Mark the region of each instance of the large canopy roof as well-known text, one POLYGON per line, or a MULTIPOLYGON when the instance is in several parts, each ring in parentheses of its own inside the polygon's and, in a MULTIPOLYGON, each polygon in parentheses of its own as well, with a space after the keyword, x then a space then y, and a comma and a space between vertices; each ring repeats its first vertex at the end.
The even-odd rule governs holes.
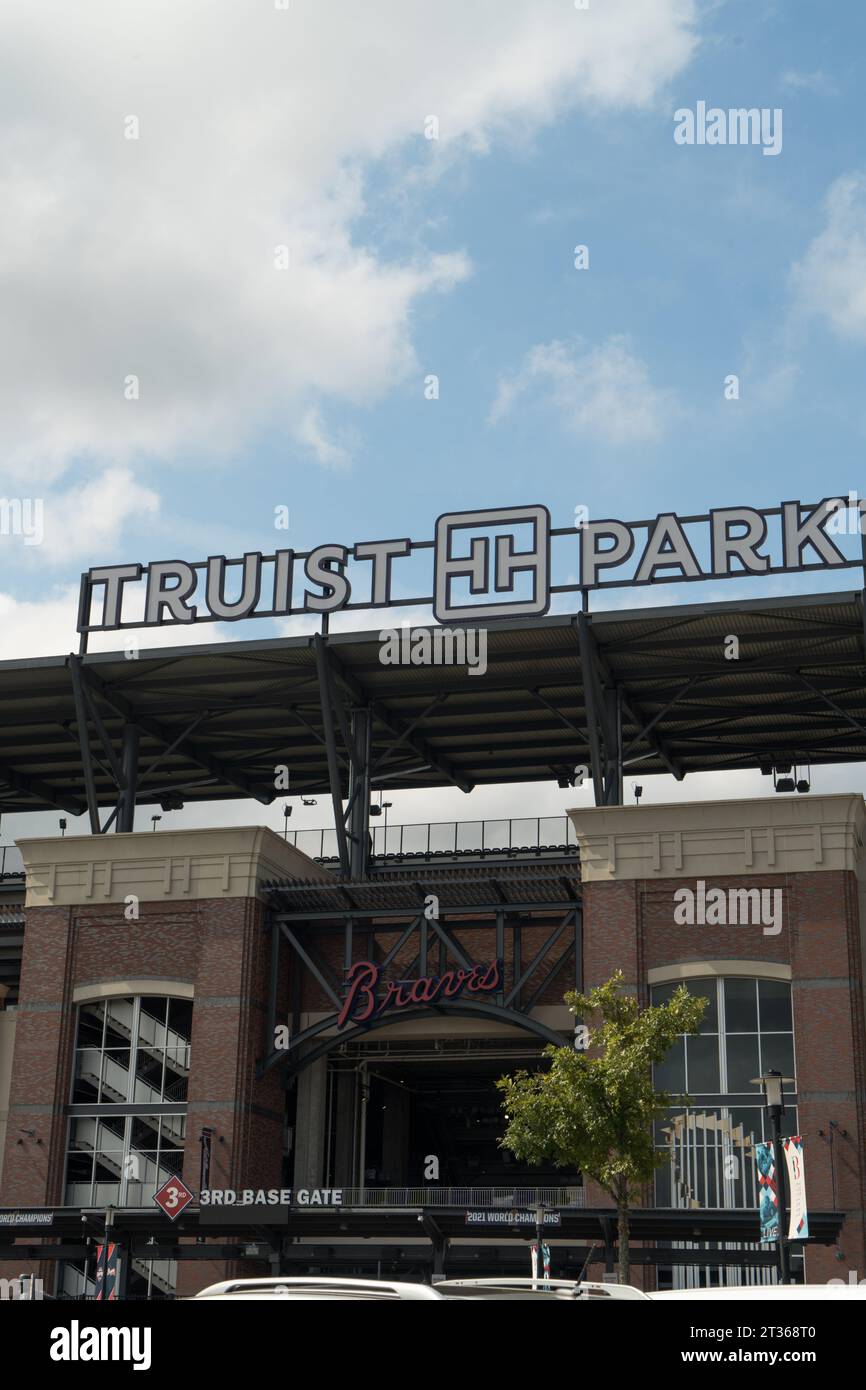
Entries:
MULTIPOLYGON (((0 808, 21 810, 59 808, 78 815, 86 806, 86 774, 92 771, 96 799, 103 805, 115 804, 124 725, 139 730, 139 802, 180 794, 185 801, 246 796, 274 800, 274 768, 289 768, 289 794, 326 792, 329 779, 320 679, 322 657, 346 710, 365 705, 371 710, 373 784, 392 788, 460 786, 552 779, 591 763, 587 702, 593 688, 618 701, 622 720, 622 761, 629 775, 764 767, 786 762, 837 763, 866 760, 866 659, 862 594, 844 593, 593 613, 582 623, 576 614, 489 624, 485 674, 461 666, 383 665, 378 632, 333 634, 317 642, 312 636, 144 650, 132 661, 123 652, 0 662, 0 808)), ((341 775, 347 779, 347 761, 337 750, 341 775)))

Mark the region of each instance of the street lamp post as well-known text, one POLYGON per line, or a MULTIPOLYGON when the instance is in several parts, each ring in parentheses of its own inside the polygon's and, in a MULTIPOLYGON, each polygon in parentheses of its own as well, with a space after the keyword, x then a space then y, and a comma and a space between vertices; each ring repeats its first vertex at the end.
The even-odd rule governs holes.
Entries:
POLYGON ((543 1271, 543 1230, 544 1202, 538 1201, 535 1209, 536 1231, 536 1245, 535 1276, 536 1284, 541 1282, 543 1271))
POLYGON ((778 1256, 780 1283, 786 1284, 790 1282, 788 1241, 787 1236, 787 1204, 785 1170, 781 1133, 781 1118, 784 1113, 784 1082, 793 1082, 793 1078, 784 1077, 777 1070, 768 1070, 761 1077, 753 1078, 753 1084, 760 1084, 763 1090, 766 1110, 772 1134, 778 1210, 778 1256))

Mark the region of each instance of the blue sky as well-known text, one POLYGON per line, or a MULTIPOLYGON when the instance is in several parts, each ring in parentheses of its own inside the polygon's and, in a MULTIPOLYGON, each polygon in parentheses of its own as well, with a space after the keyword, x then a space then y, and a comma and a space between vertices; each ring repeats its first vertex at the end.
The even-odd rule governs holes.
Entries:
MULTIPOLYGON (((440 511, 544 501, 560 526, 581 502, 596 516, 636 517, 866 490, 861 464, 866 438, 866 161, 862 141, 866 11, 853 4, 595 0, 581 13, 565 0, 373 5, 293 0, 286 9, 193 1, 180 13, 160 0, 144 14, 95 1, 85 15, 12 1, 1 114, 7 134, 0 175, 13 215, 0 238, 4 313, 0 488, 5 497, 43 497, 45 544, 0 537, 4 658, 73 648, 77 575, 90 564, 259 550, 397 535, 427 538, 440 511), (770 158, 757 146, 677 146, 673 113, 697 105, 782 109, 782 152, 770 158), (292 531, 274 541, 273 510, 288 504, 292 531), (273 247, 290 246, 290 269, 274 270, 273 247), (122 398, 128 373, 140 376, 140 400, 122 398), (727 374, 739 375, 740 400, 723 399, 727 374), (575 245, 589 247, 589 270, 574 269, 575 245), (428 373, 440 377, 439 399, 423 395, 428 373), (138 140, 122 133, 130 112, 141 120, 138 140), (438 115, 440 139, 423 138, 428 115, 438 115)), ((471 797, 406 795, 401 819, 481 815, 507 804, 505 791, 471 797)), ((760 777, 695 779, 676 795, 761 794, 760 777)), ((742 593, 857 587, 854 571, 840 583, 807 577, 736 587, 742 593)), ((547 787, 519 797, 545 813, 564 797, 547 787)), ((260 622, 207 637, 266 636, 285 629, 260 622)), ((852 770, 815 775, 829 790, 862 783, 852 770)))

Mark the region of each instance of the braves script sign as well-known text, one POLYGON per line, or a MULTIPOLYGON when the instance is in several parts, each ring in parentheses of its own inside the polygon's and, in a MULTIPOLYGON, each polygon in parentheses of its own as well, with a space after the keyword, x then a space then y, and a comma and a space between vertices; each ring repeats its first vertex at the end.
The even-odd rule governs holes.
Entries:
POLYGON ((347 973, 347 994, 336 1025, 340 1029, 350 1023, 368 1022, 378 1018, 388 1010, 399 1010, 414 1004, 430 1005, 445 999, 453 999, 465 991, 470 994, 495 992, 502 984, 502 961, 496 960, 491 963, 447 971, 439 976, 421 977, 411 981, 388 981, 380 991, 381 966, 368 961, 355 962, 347 973))
POLYGON ((93 568, 81 577, 78 625, 79 633, 316 613, 325 617, 338 611, 408 605, 429 605, 438 622, 541 616, 548 611, 552 592, 585 592, 605 586, 627 587, 687 580, 730 578, 863 565, 866 504, 851 493, 812 504, 791 501, 774 508, 728 507, 685 518, 669 512, 644 521, 595 520, 580 506, 568 526, 554 527, 547 507, 532 505, 447 513, 436 519, 433 540, 415 541, 405 538, 320 545, 308 551, 280 549, 269 555, 253 551, 233 560, 219 555, 198 561, 168 560, 93 568), (391 593, 395 575, 399 583, 399 597, 391 593))

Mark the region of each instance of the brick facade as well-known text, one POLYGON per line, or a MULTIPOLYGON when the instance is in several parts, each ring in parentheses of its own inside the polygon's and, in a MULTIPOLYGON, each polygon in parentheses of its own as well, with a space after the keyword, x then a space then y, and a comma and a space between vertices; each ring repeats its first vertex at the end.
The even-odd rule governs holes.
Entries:
MULTIPOLYGON (((713 834, 713 807, 667 807, 625 808, 573 813, 584 857, 584 964, 587 989, 604 981, 618 968, 646 1004, 652 980, 676 978, 677 968, 708 962, 714 975, 743 973, 760 977, 762 964, 786 970, 791 981, 799 1128, 804 1144, 808 1202, 813 1211, 834 1209, 845 1211, 845 1223, 837 1247, 806 1246, 806 1281, 866 1276, 866 1163, 866 1041, 861 906, 862 798, 821 797, 817 832, 807 818, 819 809, 814 802, 794 803, 803 825, 795 823, 790 802, 753 803, 742 817, 718 809, 718 824, 713 834), (677 924, 675 893, 685 887, 697 894, 699 879, 710 890, 772 889, 781 892, 782 929, 771 935, 761 925, 677 924), (717 863, 729 869, 736 864, 736 838, 743 838, 742 867, 735 873, 714 872, 717 863), (689 814, 695 814, 696 828, 689 831, 689 814), (774 857, 779 871, 766 871, 774 857), (828 1140, 834 1123, 832 1156, 828 1140)), ((590 1189, 591 1204, 608 1205, 604 1195, 590 1189)))

